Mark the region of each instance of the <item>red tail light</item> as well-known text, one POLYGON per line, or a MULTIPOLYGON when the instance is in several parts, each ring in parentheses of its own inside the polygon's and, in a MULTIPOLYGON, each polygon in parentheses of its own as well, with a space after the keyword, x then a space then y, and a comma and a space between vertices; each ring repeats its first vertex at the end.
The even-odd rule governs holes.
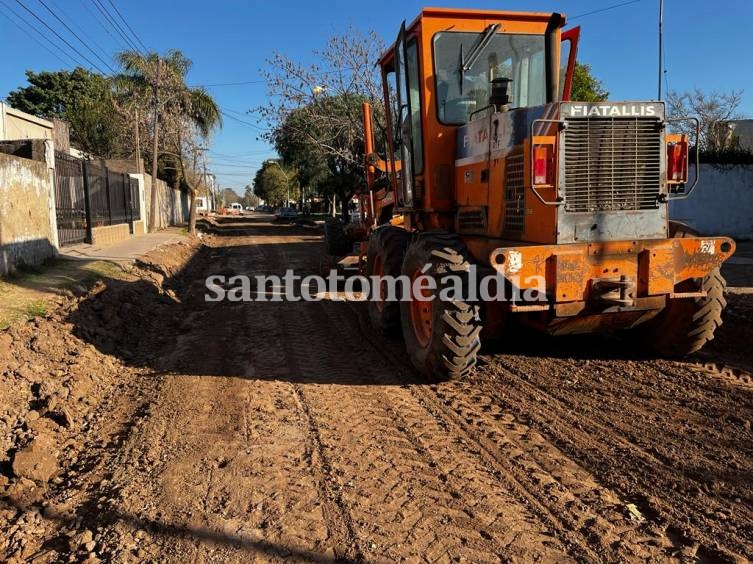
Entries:
POLYGON ((534 147, 534 165, 533 170, 534 174, 533 185, 554 185, 554 180, 553 146, 549 145, 538 145, 534 147))
POLYGON ((671 183, 683 184, 687 182, 688 178, 688 142, 684 141, 670 142, 667 145, 667 180, 671 183))

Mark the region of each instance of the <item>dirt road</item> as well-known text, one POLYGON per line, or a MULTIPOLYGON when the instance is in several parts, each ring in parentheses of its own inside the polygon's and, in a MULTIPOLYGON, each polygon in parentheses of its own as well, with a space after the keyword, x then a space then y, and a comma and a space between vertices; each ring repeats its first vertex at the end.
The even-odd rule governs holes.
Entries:
POLYGON ((14 483, 7 467, 4 531, 8 540, 0 545, 0 556, 51 561, 71 557, 123 561, 392 562, 745 561, 753 558, 753 388, 747 324, 751 307, 747 295, 732 296, 727 322, 717 344, 688 362, 671 362, 632 355, 624 342, 587 338, 554 341, 523 335, 485 350, 479 371, 469 381, 428 385, 414 373, 400 343, 377 337, 370 329, 364 304, 326 299, 319 302, 206 302, 204 281, 208 275, 318 273, 322 242, 317 230, 268 223, 258 217, 224 225, 176 269, 164 269, 170 254, 143 265, 141 279, 109 285, 70 308, 61 324, 118 369, 112 386, 79 432, 75 452, 63 451, 60 474, 35 498, 9 494, 14 483), (27 522, 38 532, 24 536, 27 522))

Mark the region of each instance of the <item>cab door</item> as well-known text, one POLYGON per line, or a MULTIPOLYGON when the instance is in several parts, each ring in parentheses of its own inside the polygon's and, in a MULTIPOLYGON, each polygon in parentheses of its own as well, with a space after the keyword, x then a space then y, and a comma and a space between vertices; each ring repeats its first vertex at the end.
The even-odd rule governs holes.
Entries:
POLYGON ((398 147, 400 152, 401 170, 400 174, 402 187, 401 200, 402 207, 412 208, 414 197, 414 153, 412 123, 411 117, 413 114, 411 106, 409 78, 407 59, 405 22, 403 22, 395 46, 395 69, 397 92, 397 112, 395 128, 398 133, 398 147))

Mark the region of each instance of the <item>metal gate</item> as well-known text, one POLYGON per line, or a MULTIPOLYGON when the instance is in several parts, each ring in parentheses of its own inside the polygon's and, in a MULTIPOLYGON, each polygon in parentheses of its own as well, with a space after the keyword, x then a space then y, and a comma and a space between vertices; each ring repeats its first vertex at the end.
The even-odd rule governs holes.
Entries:
POLYGON ((85 242, 92 243, 92 228, 122 224, 128 224, 133 234, 133 222, 141 219, 139 183, 128 174, 111 171, 101 163, 74 158, 64 153, 56 152, 55 171, 56 208, 59 240, 61 246, 85 242))
POLYGON ((90 223, 88 219, 88 206, 84 181, 82 161, 60 152, 55 152, 55 183, 57 224, 59 243, 62 246, 85 242, 90 239, 90 223))

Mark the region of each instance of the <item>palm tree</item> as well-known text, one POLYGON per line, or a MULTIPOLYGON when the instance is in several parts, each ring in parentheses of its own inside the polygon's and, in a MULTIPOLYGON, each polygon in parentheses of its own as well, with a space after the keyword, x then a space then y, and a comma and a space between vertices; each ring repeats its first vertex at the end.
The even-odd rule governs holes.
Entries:
MULTIPOLYGON (((219 107, 210 94, 202 88, 190 87, 186 84, 186 78, 192 63, 180 50, 169 50, 163 57, 154 51, 144 54, 137 51, 123 51, 117 55, 117 60, 124 71, 113 79, 116 84, 127 90, 135 90, 149 94, 151 99, 152 125, 152 180, 156 181, 160 154, 160 140, 161 130, 167 129, 164 136, 175 142, 177 153, 182 156, 182 140, 192 136, 187 130, 193 127, 202 138, 208 137, 213 130, 223 124, 219 107)), ((157 190, 152 189, 149 219, 150 229, 155 229, 157 222, 157 190)))

